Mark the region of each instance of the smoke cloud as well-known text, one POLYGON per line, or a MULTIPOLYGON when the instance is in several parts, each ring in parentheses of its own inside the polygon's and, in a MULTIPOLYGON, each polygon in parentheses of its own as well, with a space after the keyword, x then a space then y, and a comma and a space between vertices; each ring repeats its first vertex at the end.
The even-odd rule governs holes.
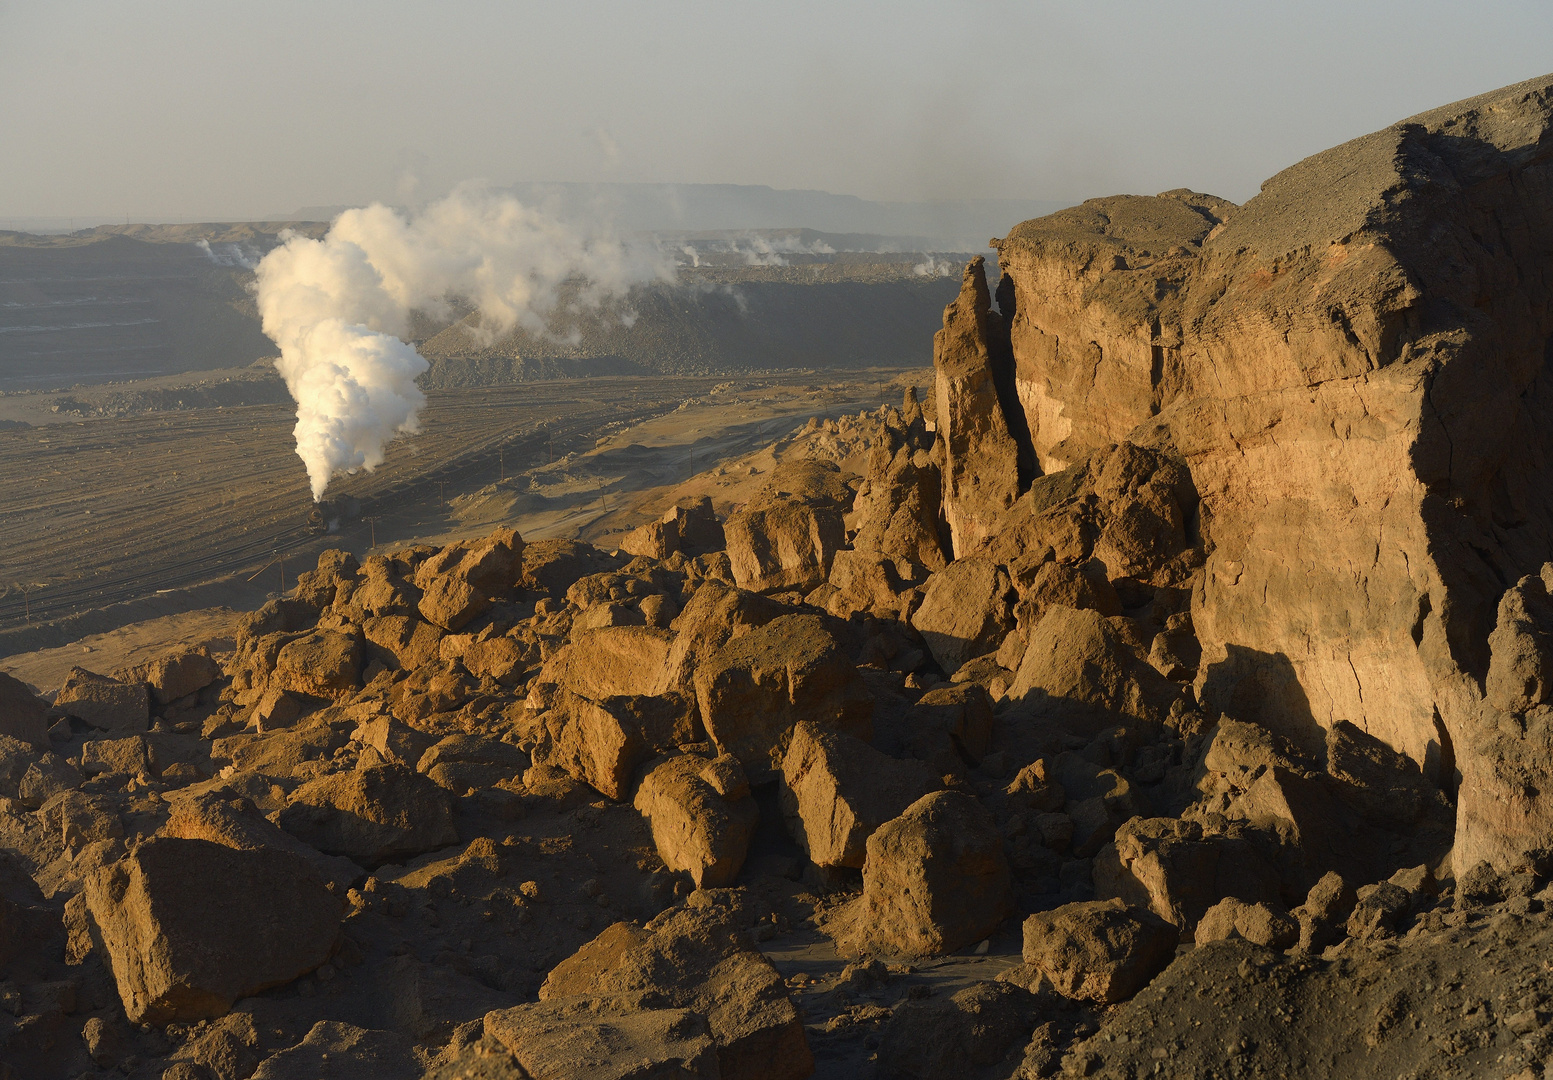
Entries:
POLYGON ((256 266, 256 289, 263 330, 281 349, 277 367, 297 405, 296 450, 307 469, 315 502, 334 476, 381 465, 386 445, 399 435, 416 433, 425 398, 414 380, 429 366, 404 340, 413 309, 447 317, 450 297, 459 297, 479 309, 479 325, 470 331, 487 342, 516 327, 543 335, 563 283, 576 282, 567 292, 569 306, 595 310, 633 286, 655 280, 674 281, 673 261, 655 247, 628 244, 607 233, 584 231, 477 187, 463 186, 444 199, 408 216, 378 204, 341 213, 322 240, 288 233, 256 266))

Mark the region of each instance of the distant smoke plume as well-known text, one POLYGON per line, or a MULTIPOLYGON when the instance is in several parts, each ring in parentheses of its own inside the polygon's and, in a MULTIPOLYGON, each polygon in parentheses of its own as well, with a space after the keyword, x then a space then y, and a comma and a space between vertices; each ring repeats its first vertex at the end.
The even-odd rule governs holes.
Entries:
POLYGON ((960 272, 960 265, 951 259, 938 259, 928 254, 923 261, 914 265, 913 270, 914 275, 921 277, 937 277, 954 276, 960 272))
POLYGON ((218 266, 243 268, 251 271, 256 269, 259 261, 259 255, 244 245, 233 243, 213 247, 207 239, 201 239, 195 244, 211 262, 218 266))
POLYGON ((569 305, 594 309, 638 283, 673 279, 673 263, 656 248, 631 246, 607 235, 586 234, 514 201, 464 186, 445 199, 408 218, 379 204, 342 213, 321 241, 290 233, 256 265, 257 295, 263 330, 282 350, 277 366, 297 404, 296 451, 306 465, 314 499, 319 501, 333 476, 377 467, 383 460, 385 446, 398 435, 416 433, 424 397, 415 382, 428 363, 404 340, 412 309, 446 316, 449 296, 461 297, 479 309, 479 325, 471 331, 488 342, 517 326, 543 335, 563 283, 575 280, 578 288, 567 291, 569 305))

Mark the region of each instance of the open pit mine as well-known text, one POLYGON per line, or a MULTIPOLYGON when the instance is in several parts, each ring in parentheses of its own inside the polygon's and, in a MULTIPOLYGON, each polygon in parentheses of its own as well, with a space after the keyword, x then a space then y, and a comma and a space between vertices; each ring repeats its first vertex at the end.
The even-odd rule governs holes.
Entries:
POLYGON ((1553 76, 1422 114, 1290 166, 1242 207, 1192 190, 1106 198, 1012 227, 997 241, 999 281, 973 260, 936 336, 934 385, 861 417, 813 422, 729 514, 689 498, 604 547, 495 529, 487 537, 357 557, 335 550, 243 622, 232 650, 186 647, 129 670, 74 670, 55 688, 0 681, 0 1076, 234 1080, 519 1080, 1140 1077, 1544 1078, 1553 1071, 1553 76))

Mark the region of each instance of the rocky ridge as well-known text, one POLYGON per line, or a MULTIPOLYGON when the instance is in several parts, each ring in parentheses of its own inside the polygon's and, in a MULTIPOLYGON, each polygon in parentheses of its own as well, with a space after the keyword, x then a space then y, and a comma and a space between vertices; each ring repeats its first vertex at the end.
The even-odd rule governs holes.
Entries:
POLYGON ((288 595, 249 615, 230 655, 186 649, 130 671, 74 671, 48 700, 0 675, 0 1074, 213 1080, 333 1076, 469 1078, 1405 1075, 1540 1078, 1551 1061, 1553 850, 1546 818, 1553 521, 1544 481, 1553 77, 1432 112, 1299 163, 1242 208, 1191 191, 1098 200, 1018 227, 1000 242, 1000 283, 974 260, 936 338, 934 392, 850 421, 846 451, 785 460, 725 519, 693 500, 629 534, 616 551, 513 533, 354 558, 328 551, 288 595))

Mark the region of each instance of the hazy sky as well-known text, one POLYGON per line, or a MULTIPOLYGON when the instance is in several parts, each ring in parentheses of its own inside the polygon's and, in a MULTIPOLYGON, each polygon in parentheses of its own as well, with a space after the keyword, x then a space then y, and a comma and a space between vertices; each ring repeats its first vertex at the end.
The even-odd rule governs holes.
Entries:
POLYGON ((1243 202, 1267 176, 1301 157, 1425 109, 1553 70, 1553 4, 1549 0, 1234 2, 955 3, 951 0, 730 2, 328 3, 11 2, 0 0, 0 218, 127 215, 138 220, 257 217, 310 205, 435 196, 459 179, 723 182, 820 189, 881 199, 1070 198, 1191 186, 1243 202))

